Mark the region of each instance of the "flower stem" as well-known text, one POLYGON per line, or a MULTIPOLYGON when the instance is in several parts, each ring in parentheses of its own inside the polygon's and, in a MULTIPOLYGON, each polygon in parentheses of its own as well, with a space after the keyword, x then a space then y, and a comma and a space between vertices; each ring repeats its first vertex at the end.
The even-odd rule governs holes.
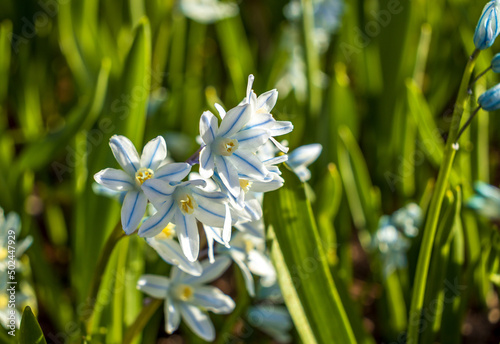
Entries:
POLYGON ((489 67, 478 75, 470 84, 469 87, 470 88, 484 75, 490 70, 492 69, 492 68, 491 64, 490 67, 489 67))
POLYGON ((123 238, 125 235, 120 222, 119 222, 110 234, 106 242, 105 243, 98 260, 91 282, 88 296, 86 300, 90 308, 82 314, 81 321, 86 325, 87 334, 89 334, 92 326, 92 317, 94 313, 94 309, 102 278, 109 260, 111 254, 114 248, 121 238, 123 238))
POLYGON ((160 306, 164 300, 160 299, 154 299, 143 308, 136 318, 134 322, 127 330, 124 337, 123 344, 130 344, 133 340, 144 328, 156 311, 160 306))
POLYGON ((418 341, 422 310, 425 294, 425 290, 428 274, 432 250, 436 233, 438 221, 452 166, 456 151, 453 147, 457 139, 461 121, 468 95, 469 82, 475 63, 480 51, 476 49, 469 59, 464 72, 457 97, 452 119, 449 135, 446 143, 444 155, 439 171, 438 177, 431 201, 422 239, 415 276, 408 323, 409 325, 407 340, 408 344, 417 344, 418 341))

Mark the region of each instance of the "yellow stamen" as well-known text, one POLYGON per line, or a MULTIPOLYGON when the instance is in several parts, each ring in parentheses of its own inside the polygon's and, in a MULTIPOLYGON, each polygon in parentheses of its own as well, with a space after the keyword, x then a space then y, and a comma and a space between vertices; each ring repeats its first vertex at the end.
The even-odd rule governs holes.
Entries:
POLYGON ((239 179, 240 186, 244 191, 245 193, 249 191, 252 185, 252 181, 251 181, 244 179, 239 179))
POLYGON ((192 214, 197 207, 197 204, 192 195, 186 193, 183 196, 178 198, 178 204, 180 208, 184 214, 192 214))
POLYGON ((235 139, 223 138, 219 140, 218 147, 219 154, 220 154, 224 156, 229 156, 231 155, 238 149, 239 145, 238 141, 235 139))
POLYGON ((175 229, 174 231, 175 225, 176 224, 170 223, 169 223, 160 233, 156 235, 156 238, 166 240, 164 239, 169 239, 173 238, 175 234, 175 229))
POLYGON ((148 168, 143 168, 145 167, 141 168, 136 172, 135 177, 136 180, 139 185, 142 185, 145 181, 154 177, 154 171, 148 168))
POLYGON ((175 294, 176 298, 183 301, 187 301, 193 296, 194 292, 193 288, 188 285, 184 285, 182 284, 178 286, 177 286, 175 290, 175 294))

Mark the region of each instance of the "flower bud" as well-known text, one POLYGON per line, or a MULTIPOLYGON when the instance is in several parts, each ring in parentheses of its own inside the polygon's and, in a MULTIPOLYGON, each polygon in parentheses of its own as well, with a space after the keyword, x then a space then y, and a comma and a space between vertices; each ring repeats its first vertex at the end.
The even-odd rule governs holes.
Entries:
POLYGON ((484 8, 476 28, 474 36, 474 43, 477 49, 482 50, 489 48, 494 42, 496 38, 500 33, 499 12, 500 14, 500 0, 494 0, 489 2, 488 2, 484 8))
POLYGON ((496 73, 500 73, 500 53, 497 53, 493 58, 491 62, 491 69, 496 73))
POLYGON ((500 109, 500 84, 497 84, 497 85, 483 93, 478 99, 479 104, 484 110, 489 111, 494 111, 500 109))

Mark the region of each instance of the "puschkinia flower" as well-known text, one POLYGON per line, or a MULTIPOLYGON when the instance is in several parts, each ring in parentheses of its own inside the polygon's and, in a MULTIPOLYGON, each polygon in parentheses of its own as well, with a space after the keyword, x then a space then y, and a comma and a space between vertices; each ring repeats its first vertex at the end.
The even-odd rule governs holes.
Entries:
POLYGON ((197 220, 204 224, 215 227, 230 226, 232 219, 226 206, 227 198, 222 192, 207 192, 201 189, 207 184, 202 180, 194 180, 183 182, 172 182, 168 183, 161 180, 152 179, 145 182, 142 187, 148 198, 158 211, 142 224, 139 230, 140 237, 152 237, 158 234, 171 222, 175 224, 175 230, 183 251, 187 258, 191 261, 197 260, 199 249, 199 238, 197 220))
POLYGON ((292 320, 288 311, 284 305, 263 304, 249 307, 246 318, 251 325, 256 328, 267 334, 279 343, 288 343, 292 341, 292 337, 290 332, 293 327, 292 320))
POLYGON ((197 261, 193 262, 187 259, 181 248, 179 243, 175 239, 176 234, 175 231, 175 224, 170 223, 158 234, 151 238, 146 238, 147 243, 155 250, 164 261, 172 265, 176 266, 183 271, 192 275, 199 276, 202 272, 201 264, 197 261))
POLYGON ((496 53, 498 54, 495 54, 493 58, 492 57, 491 65, 491 69, 496 73, 500 73, 500 53, 496 53))
POLYGON ((152 297, 165 300, 164 307, 165 317, 166 321, 165 326, 165 331, 170 334, 177 330, 180 324, 181 318, 183 319, 191 330, 206 341, 213 341, 215 338, 215 330, 210 318, 204 311, 210 311, 217 314, 227 314, 233 311, 235 304, 231 298, 223 293, 220 289, 206 284, 215 280, 221 276, 227 269, 231 263, 229 257, 218 257, 212 265, 207 260, 202 264, 203 272, 201 276, 191 276, 182 272, 176 267, 171 270, 170 278, 153 275, 143 275, 139 280, 137 284, 137 288, 152 297))
POLYGON ((393 213, 390 219, 391 223, 398 229, 403 232, 406 236, 411 237, 416 237, 418 233, 420 226, 422 222, 422 212, 419 206, 415 203, 409 203, 404 207, 399 209, 393 213))
POLYGON ((500 189, 491 185, 479 181, 474 184, 474 189, 477 193, 467 201, 467 206, 472 209, 480 215, 488 218, 492 220, 500 220, 500 189))
POLYGON ((237 15, 239 11, 238 7, 235 3, 223 2, 216 0, 181 0, 179 4, 182 12, 186 17, 203 24, 208 24, 227 18, 233 17, 237 15))
POLYGON ((316 161, 320 154, 321 154, 322 148, 321 144, 310 144, 298 147, 288 154, 288 159, 286 163, 293 171, 299 178, 303 182, 308 181, 311 177, 311 173, 307 167, 315 161, 316 161))
POLYGON ((489 89, 481 95, 478 99, 478 103, 481 107, 483 109, 487 111, 494 111, 500 109, 500 84, 497 84, 497 85, 489 89))
POLYGON ((500 11, 500 0, 494 0, 487 3, 484 8, 480 18, 477 25, 474 36, 474 44, 477 49, 482 50, 489 48, 494 42, 496 38, 500 33, 500 26, 499 19, 500 11))
POLYGON ((110 140, 110 144, 113 154, 123 170, 108 168, 99 172, 94 175, 96 182, 112 190, 119 191, 126 191, 121 211, 121 216, 122 228, 128 236, 135 231, 141 220, 145 212, 148 200, 141 188, 143 183, 147 180, 152 179, 162 180, 167 182, 174 181, 180 181, 190 172, 191 166, 186 163, 174 163, 161 165, 166 160, 167 149, 165 141, 160 135, 146 144, 140 157, 132 142, 124 136, 114 135, 110 140))
POLYGON ((395 226, 390 223, 388 216, 383 216, 380 220, 379 227, 373 239, 371 244, 373 248, 377 248, 381 257, 383 271, 385 277, 389 276, 394 270, 406 267, 407 263, 406 254, 410 246, 410 242, 395 226))

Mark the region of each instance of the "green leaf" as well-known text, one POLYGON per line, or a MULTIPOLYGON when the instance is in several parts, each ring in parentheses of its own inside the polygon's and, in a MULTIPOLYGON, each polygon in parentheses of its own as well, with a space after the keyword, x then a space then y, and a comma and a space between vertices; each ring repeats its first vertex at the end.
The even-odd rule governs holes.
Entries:
POLYGON ((328 267, 325 252, 312 213, 310 203, 306 196, 304 186, 292 172, 283 168, 283 177, 286 181, 285 185, 278 191, 266 194, 264 201, 264 214, 265 222, 269 227, 268 231, 272 239, 271 248, 271 255, 277 270, 279 283, 287 306, 303 343, 356 343, 355 338, 337 289, 328 267))
POLYGON ((20 333, 19 344, 32 344, 47 343, 44 336, 39 324, 30 307, 28 305, 24 310, 22 317, 20 328, 20 333))

